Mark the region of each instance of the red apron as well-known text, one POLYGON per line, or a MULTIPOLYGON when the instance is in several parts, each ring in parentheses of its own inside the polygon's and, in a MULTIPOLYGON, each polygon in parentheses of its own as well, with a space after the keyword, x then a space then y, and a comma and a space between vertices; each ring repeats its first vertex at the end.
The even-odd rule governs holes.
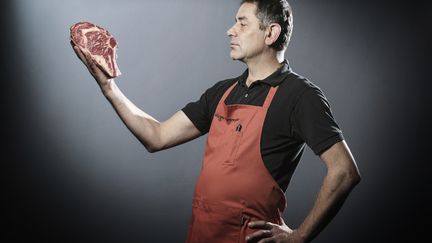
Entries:
POLYGON ((260 142, 263 125, 267 111, 278 87, 271 87, 262 107, 249 105, 225 105, 224 101, 237 83, 236 81, 224 94, 219 102, 212 121, 208 136, 201 172, 196 185, 193 198, 191 222, 186 243, 245 243, 245 237, 256 230, 246 226, 251 221, 263 220, 275 223, 281 224, 281 217, 286 205, 285 195, 268 171, 262 159, 260 142))

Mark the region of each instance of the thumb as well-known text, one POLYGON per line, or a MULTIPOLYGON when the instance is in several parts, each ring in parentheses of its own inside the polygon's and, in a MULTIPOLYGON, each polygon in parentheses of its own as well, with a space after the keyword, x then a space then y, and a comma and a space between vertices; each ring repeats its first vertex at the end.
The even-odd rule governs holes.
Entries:
POLYGON ((87 52, 86 57, 89 63, 89 69, 90 71, 96 78, 101 79, 107 79, 111 78, 109 76, 101 66, 99 66, 97 62, 96 62, 87 52))

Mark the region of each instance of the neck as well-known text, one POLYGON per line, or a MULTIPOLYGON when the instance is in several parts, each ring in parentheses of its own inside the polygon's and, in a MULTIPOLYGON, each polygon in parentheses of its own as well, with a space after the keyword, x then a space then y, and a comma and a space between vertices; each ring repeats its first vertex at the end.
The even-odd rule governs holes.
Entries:
POLYGON ((262 80, 264 79, 276 71, 281 65, 284 60, 284 52, 280 51, 271 55, 262 55, 252 60, 248 60, 246 64, 247 64, 248 68, 248 77, 245 84, 249 87, 252 83, 258 80, 262 80))

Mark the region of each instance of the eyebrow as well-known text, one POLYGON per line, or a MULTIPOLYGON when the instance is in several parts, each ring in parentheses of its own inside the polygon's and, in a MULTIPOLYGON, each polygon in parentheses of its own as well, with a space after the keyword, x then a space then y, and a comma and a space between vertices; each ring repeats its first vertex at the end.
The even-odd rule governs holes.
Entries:
POLYGON ((247 20, 247 17, 243 16, 240 17, 236 18, 235 17, 235 22, 240 21, 247 20))

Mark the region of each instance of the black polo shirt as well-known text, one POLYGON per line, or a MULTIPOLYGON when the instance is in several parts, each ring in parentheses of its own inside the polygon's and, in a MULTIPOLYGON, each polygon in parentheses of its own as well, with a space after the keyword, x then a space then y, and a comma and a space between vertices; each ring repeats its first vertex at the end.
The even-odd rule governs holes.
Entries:
POLYGON ((315 154, 319 155, 332 145, 344 139, 343 135, 332 114, 329 103, 320 88, 315 85, 305 78, 293 72, 286 59, 282 66, 272 74, 263 80, 254 81, 248 88, 246 84, 248 70, 238 77, 221 81, 205 91, 197 101, 187 104, 182 110, 203 135, 208 132, 217 106, 225 91, 234 83, 238 83, 225 100, 225 104, 244 104, 262 106, 271 86, 279 86, 277 91, 269 108, 264 122, 261 140, 261 155, 266 167, 275 180, 285 192, 292 175, 303 153, 305 144, 309 146, 315 154))

